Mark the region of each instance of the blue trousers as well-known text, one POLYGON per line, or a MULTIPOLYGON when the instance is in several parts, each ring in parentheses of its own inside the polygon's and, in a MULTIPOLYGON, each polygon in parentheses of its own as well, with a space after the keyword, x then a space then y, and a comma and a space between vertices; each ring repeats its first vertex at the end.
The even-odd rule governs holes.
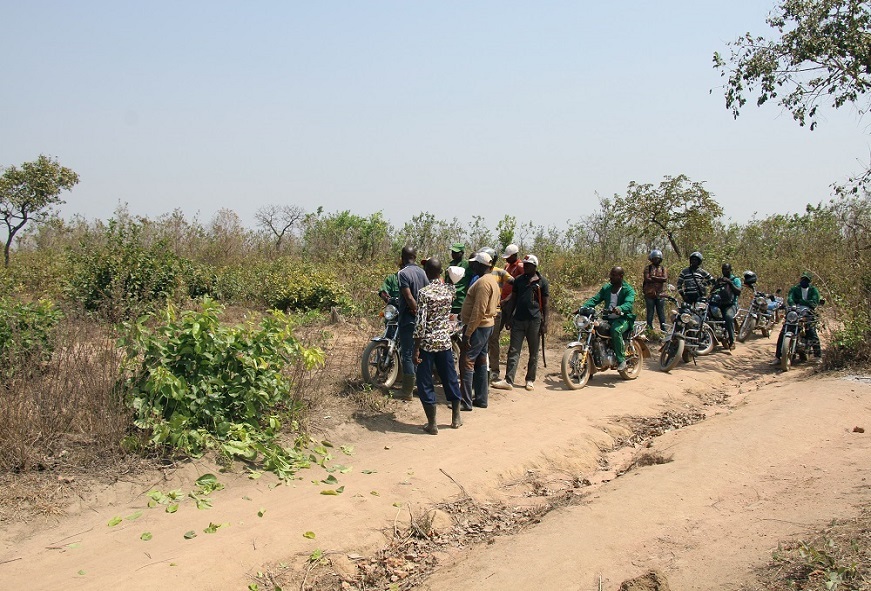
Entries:
POLYGON ((450 402, 460 400, 460 390, 454 362, 453 353, 450 349, 444 351, 432 352, 420 349, 421 362, 417 367, 417 378, 418 396, 423 404, 436 404, 435 388, 433 382, 433 365, 435 365, 445 393, 446 399, 450 402))
POLYGON ((414 343, 413 334, 415 327, 415 323, 411 322, 404 324, 400 324, 398 329, 400 346, 400 359, 403 374, 409 376, 415 375, 415 367, 413 361, 413 355, 414 343))
POLYGON ((489 384, 487 378, 488 346, 489 339, 495 327, 478 327, 470 336, 468 349, 464 350, 461 360, 460 366, 462 374, 464 402, 468 407, 474 403, 485 408, 488 404, 489 384), (474 379, 477 374, 478 379, 474 379))

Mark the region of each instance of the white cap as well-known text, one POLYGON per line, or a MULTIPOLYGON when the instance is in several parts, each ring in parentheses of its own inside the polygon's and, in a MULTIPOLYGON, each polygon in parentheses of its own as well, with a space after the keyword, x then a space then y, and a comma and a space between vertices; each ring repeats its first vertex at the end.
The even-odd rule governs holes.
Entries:
POLYGON ((539 265, 539 261, 537 257, 535 255, 529 254, 529 255, 524 256, 523 263, 529 263, 535 265, 536 267, 539 265))
POLYGON ((456 284, 463 278, 465 274, 465 270, 463 267, 455 266, 449 266, 448 269, 448 275, 450 279, 452 284, 456 284))
POLYGON ((503 253, 502 257, 506 259, 513 255, 517 254, 519 251, 519 247, 515 244, 509 244, 505 249, 504 253, 503 253))
POLYGON ((489 266, 492 265, 493 261, 491 256, 485 252, 481 251, 482 252, 478 252, 468 260, 473 261, 489 266))

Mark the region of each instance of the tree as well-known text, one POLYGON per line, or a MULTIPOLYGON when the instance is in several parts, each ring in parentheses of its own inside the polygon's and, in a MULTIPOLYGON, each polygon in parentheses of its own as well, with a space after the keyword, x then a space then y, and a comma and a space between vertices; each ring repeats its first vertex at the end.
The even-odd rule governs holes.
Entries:
POLYGON ((271 232, 275 237, 275 247, 276 251, 280 250, 282 241, 287 233, 297 226, 305 218, 305 212, 301 207, 294 205, 277 205, 271 204, 261 207, 255 214, 255 219, 261 227, 271 232))
POLYGON ((683 256, 681 247, 697 241, 701 236, 710 234, 714 221, 723 214, 722 207, 704 187, 702 182, 691 182, 686 175, 681 174, 676 177, 666 176, 659 185, 630 183, 625 197, 615 196, 611 205, 613 214, 622 219, 628 232, 651 243, 663 238, 667 239, 678 258, 683 256))
POLYGON ((71 190, 79 181, 78 175, 71 169, 61 166, 58 161, 41 154, 35 161, 23 163, 20 168, 13 166, 5 169, 0 177, 0 218, 6 226, 7 234, 4 250, 4 265, 8 268, 11 245, 16 234, 30 221, 37 223, 49 218, 53 206, 64 203, 59 196, 61 192, 71 190))
MULTIPOLYGON (((861 115, 868 111, 871 85, 871 2, 856 0, 781 0, 765 21, 777 33, 774 39, 752 36, 749 32, 729 44, 731 54, 727 62, 718 52, 713 53, 714 67, 721 71, 721 76, 728 78, 725 88, 726 107, 737 118, 750 95, 756 95, 757 107, 773 99, 790 113, 801 126, 808 124, 811 131, 817 126, 817 109, 826 102, 836 109, 849 103, 855 106, 861 115)), ((863 184, 868 181, 871 170, 855 180, 863 184)))

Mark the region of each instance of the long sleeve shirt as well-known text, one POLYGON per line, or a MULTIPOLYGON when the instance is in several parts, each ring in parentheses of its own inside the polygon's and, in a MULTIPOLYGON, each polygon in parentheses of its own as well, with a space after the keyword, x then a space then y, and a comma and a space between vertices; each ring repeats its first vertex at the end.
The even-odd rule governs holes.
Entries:
POLYGON ((477 328, 482 327, 495 326, 495 317, 500 301, 501 290, 497 280, 493 275, 488 273, 479 278, 467 293, 461 311, 461 320, 466 326, 466 334, 471 335, 477 328))

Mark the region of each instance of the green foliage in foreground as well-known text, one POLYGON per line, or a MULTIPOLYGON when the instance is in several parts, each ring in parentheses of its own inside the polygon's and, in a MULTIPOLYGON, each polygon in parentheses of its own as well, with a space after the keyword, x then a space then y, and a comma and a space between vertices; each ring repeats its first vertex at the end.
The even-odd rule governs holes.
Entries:
POLYGON ((324 361, 320 349, 304 347, 294 338, 289 318, 281 312, 275 311, 263 317, 260 325, 226 326, 219 321, 220 306, 206 299, 200 311, 179 312, 171 305, 160 318, 146 317, 125 325, 128 336, 122 340, 129 370, 124 386, 135 414, 135 426, 150 432, 150 445, 197 456, 212 448, 230 459, 236 457, 249 461, 260 458, 265 468, 285 479, 309 462, 299 441, 292 447, 280 446, 278 437, 283 421, 295 417, 300 404, 292 399, 290 382, 283 371, 288 364, 301 363, 308 370, 324 361), (148 325, 150 320, 158 321, 152 329, 148 325))
POLYGON ((36 362, 49 360, 54 346, 52 333, 63 315, 50 300, 42 300, 32 303, 25 303, 9 298, 0 298, 0 370, 6 377, 10 377, 23 369, 32 368, 36 362))

